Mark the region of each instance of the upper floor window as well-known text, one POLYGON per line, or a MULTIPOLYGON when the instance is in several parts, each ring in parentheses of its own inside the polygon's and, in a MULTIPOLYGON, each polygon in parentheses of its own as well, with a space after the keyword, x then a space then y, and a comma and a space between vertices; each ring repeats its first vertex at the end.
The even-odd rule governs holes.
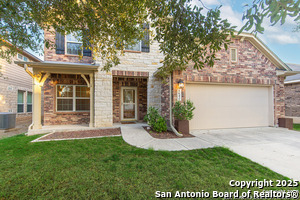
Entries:
MULTIPOLYGON (((82 42, 81 38, 75 34, 69 34, 65 36, 65 35, 58 32, 56 32, 55 43, 56 41, 56 54, 76 55, 80 55, 87 56, 91 57, 91 50, 88 48, 80 48, 83 46, 90 46, 90 44, 88 40, 84 40, 84 42, 82 42), (83 43, 86 42, 87 44, 83 43)), ((85 30, 83 35, 87 35, 85 36, 88 37, 88 30, 85 30)))
POLYGON ((28 58, 24 56, 23 55, 18 53, 17 55, 18 59, 22 60, 26 62, 28 61, 28 58))
POLYGON ((138 41, 136 44, 132 45, 127 45, 125 48, 125 50, 140 51, 142 51, 142 41, 138 41))
POLYGON ((66 42, 67 54, 75 55, 79 55, 82 54, 82 48, 81 50, 82 45, 81 38, 75 34, 73 33, 74 34, 70 34, 66 35, 66 42))
POLYGON ((238 59, 237 54, 237 49, 235 48, 231 48, 230 51, 230 61, 233 62, 237 62, 238 59))
POLYGON ((125 50, 139 51, 144 52, 150 52, 150 48, 149 41, 150 37, 149 36, 149 24, 144 23, 143 26, 143 30, 144 28, 145 32, 143 40, 138 41, 133 45, 129 45, 125 46, 125 50))

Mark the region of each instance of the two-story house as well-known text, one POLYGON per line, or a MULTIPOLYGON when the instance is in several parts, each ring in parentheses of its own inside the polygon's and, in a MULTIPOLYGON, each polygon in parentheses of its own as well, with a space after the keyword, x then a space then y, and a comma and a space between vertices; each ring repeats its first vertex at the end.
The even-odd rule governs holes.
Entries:
POLYGON ((32 133, 39 132, 42 127, 41 120, 41 90, 43 86, 44 104, 44 125, 70 125, 87 124, 91 127, 112 127, 114 122, 129 121, 142 121, 148 107, 153 106, 159 108, 163 116, 169 119, 171 107, 175 101, 180 100, 191 99, 194 103, 196 108, 194 118, 190 123, 191 129, 206 129, 244 127, 275 126, 278 122, 278 117, 285 117, 284 94, 284 87, 283 82, 287 71, 291 71, 265 44, 252 34, 243 33, 233 38, 232 43, 227 50, 223 49, 218 53, 214 68, 207 67, 196 71, 191 63, 186 71, 174 71, 165 85, 155 73, 160 66, 164 56, 159 50, 159 44, 155 41, 148 45, 142 42, 128 49, 124 56, 120 56, 121 62, 117 67, 113 67, 110 72, 100 71, 103 64, 101 59, 93 60, 90 50, 84 50, 82 59, 80 61, 78 54, 81 44, 76 38, 70 35, 53 34, 45 30, 45 38, 51 40, 56 43, 56 49, 45 49, 44 62, 17 62, 23 67, 29 67, 33 69, 34 89, 34 111, 32 133))
MULTIPOLYGON (((11 57, 10 63, 8 60, 1 58, 0 61, 0 112, 10 112, 17 113, 17 119, 24 118, 30 118, 32 111, 32 78, 19 66, 13 62, 17 61, 32 62, 41 62, 41 60, 27 51, 23 51, 19 50, 15 57, 11 57)), ((4 48, 10 48, 8 47, 1 47, 4 48)), ((8 46, 10 45, 8 42, 8 46)))

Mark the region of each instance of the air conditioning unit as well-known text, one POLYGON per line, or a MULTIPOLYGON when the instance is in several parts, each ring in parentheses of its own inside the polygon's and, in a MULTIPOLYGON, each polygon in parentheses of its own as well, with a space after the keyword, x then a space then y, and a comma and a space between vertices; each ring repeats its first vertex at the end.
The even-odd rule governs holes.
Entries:
POLYGON ((2 112, 0 112, 0 130, 3 129, 8 129, 15 128, 16 122, 16 113, 2 112))

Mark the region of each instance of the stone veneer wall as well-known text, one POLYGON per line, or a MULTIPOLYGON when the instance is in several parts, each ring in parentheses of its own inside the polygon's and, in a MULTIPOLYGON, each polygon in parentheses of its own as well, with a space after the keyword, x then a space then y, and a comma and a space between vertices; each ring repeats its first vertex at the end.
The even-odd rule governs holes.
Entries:
POLYGON ((122 77, 113 77, 113 122, 120 122, 121 120, 121 87, 137 87, 137 116, 137 120, 142 121, 147 112, 147 78, 142 78, 136 77, 132 78, 122 77))
MULTIPOLYGON (((93 62, 93 58, 88 56, 83 56, 80 60, 78 55, 56 54, 56 50, 53 48, 49 48, 48 50, 45 46, 44 51, 44 60, 47 61, 65 62, 78 63, 91 63, 93 62)), ((54 30, 46 31, 45 29, 44 34, 44 38, 49 40, 55 44, 55 38, 56 34, 54 30)), ((65 51, 66 53, 66 48, 65 51)))
MULTIPOLYGON (((161 110, 161 79, 153 76, 154 73, 161 64, 160 62, 163 60, 163 56, 159 50, 159 45, 157 42, 153 42, 150 46, 150 53, 140 52, 125 52, 124 56, 120 55, 120 64, 117 66, 112 68, 112 70, 117 70, 131 72, 137 71, 140 72, 148 72, 149 76, 147 86, 147 107, 153 106, 161 110)), ((100 70, 95 73, 95 126, 98 127, 112 126, 113 122, 113 94, 112 90, 113 86, 113 76, 112 72, 104 72, 100 70)), ((98 58, 96 62, 100 64, 100 69, 104 64, 102 60, 98 58)))
MULTIPOLYGON (((44 125, 58 125, 81 124, 88 124, 89 122, 90 116, 90 112, 65 112, 61 111, 57 112, 56 109, 56 86, 57 84, 80 85, 86 85, 86 83, 83 78, 79 75, 56 74, 51 74, 51 75, 45 82, 43 87, 44 93, 44 125)), ((87 78, 89 79, 88 75, 87 78)))
MULTIPOLYGON (((223 48, 217 55, 218 60, 215 63, 214 68, 206 67, 200 70, 194 70, 192 64, 188 67, 186 71, 175 71, 173 74, 173 85, 174 89, 173 96, 173 102, 175 102, 177 97, 177 83, 179 79, 183 79, 186 87, 186 82, 196 82, 221 83, 259 85, 273 86, 274 90, 274 119, 276 125, 279 117, 285 117, 284 88, 284 77, 276 77, 276 67, 254 46, 247 40, 242 41, 235 39, 229 48, 237 48, 238 54, 238 60, 235 64, 230 62, 230 49, 226 50, 223 48)), ((164 102, 166 98, 169 98, 169 88, 163 85, 162 88, 162 102, 164 102)), ((183 90, 183 101, 185 98, 185 87, 183 90)), ((168 110, 168 104, 166 104, 164 110, 168 110)))
POLYGON ((286 116, 299 117, 300 117, 300 83, 291 83, 289 84, 285 84, 285 107, 286 113, 285 111, 286 116))

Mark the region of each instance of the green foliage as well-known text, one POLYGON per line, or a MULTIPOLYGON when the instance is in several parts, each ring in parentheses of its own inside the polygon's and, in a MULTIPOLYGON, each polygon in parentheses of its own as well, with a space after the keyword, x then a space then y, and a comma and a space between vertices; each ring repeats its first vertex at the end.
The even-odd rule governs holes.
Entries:
POLYGON ((149 125, 153 130, 160 133, 161 132, 167 131, 167 125, 165 119, 159 114, 158 109, 157 109, 153 107, 149 107, 147 113, 147 114, 144 118, 144 119, 149 125))
MULTIPOLYGON (((120 63, 119 55, 123 55, 125 45, 132 45, 144 38, 145 32, 140 25, 144 23, 150 24, 150 31, 151 39, 159 42, 160 51, 165 55, 165 57, 159 72, 161 76, 165 77, 176 69, 185 70, 191 60, 194 64, 194 68, 199 69, 207 65, 212 67, 215 59, 215 55, 222 47, 230 42, 227 38, 228 34, 232 34, 234 27, 231 26, 226 19, 221 19, 219 8, 209 10, 208 12, 204 12, 202 7, 191 7, 191 0, 137 0, 133 1, 129 0, 121 1, 109 0, 103 1, 71 0, 66 1, 56 0, 2 0, 0 3, 0 14, 1 18, 0 29, 0 39, 9 41, 18 48, 23 49, 29 48, 36 52, 43 48, 42 41, 48 49, 54 47, 53 42, 48 40, 41 41, 42 35, 42 30, 59 31, 63 33, 79 32, 79 37, 83 35, 84 30, 88 29, 90 38, 83 38, 83 45, 90 43, 93 56, 103 59, 104 63, 102 70, 108 71, 114 66, 120 63)), ((5 55, 4 51, 0 56, 5 55)))
MULTIPOLYGON (((248 6, 248 9, 244 12, 243 19, 243 20, 247 20, 245 24, 241 29, 239 32, 241 32, 244 30, 250 31, 249 30, 253 29, 253 32, 263 33, 264 29, 262 25, 264 18, 269 18, 272 26, 280 22, 282 26, 285 22, 287 16, 288 16, 294 19, 294 21, 299 22, 300 20, 300 1, 298 0, 297 1, 291 0, 253 0, 253 3, 251 7, 248 6)), ((296 30, 299 30, 299 24, 296 28, 296 30)))
POLYGON ((176 101, 174 106, 172 110, 174 115, 175 119, 180 120, 191 120, 193 117, 193 112, 195 108, 193 104, 194 103, 189 100, 182 102, 176 101))

